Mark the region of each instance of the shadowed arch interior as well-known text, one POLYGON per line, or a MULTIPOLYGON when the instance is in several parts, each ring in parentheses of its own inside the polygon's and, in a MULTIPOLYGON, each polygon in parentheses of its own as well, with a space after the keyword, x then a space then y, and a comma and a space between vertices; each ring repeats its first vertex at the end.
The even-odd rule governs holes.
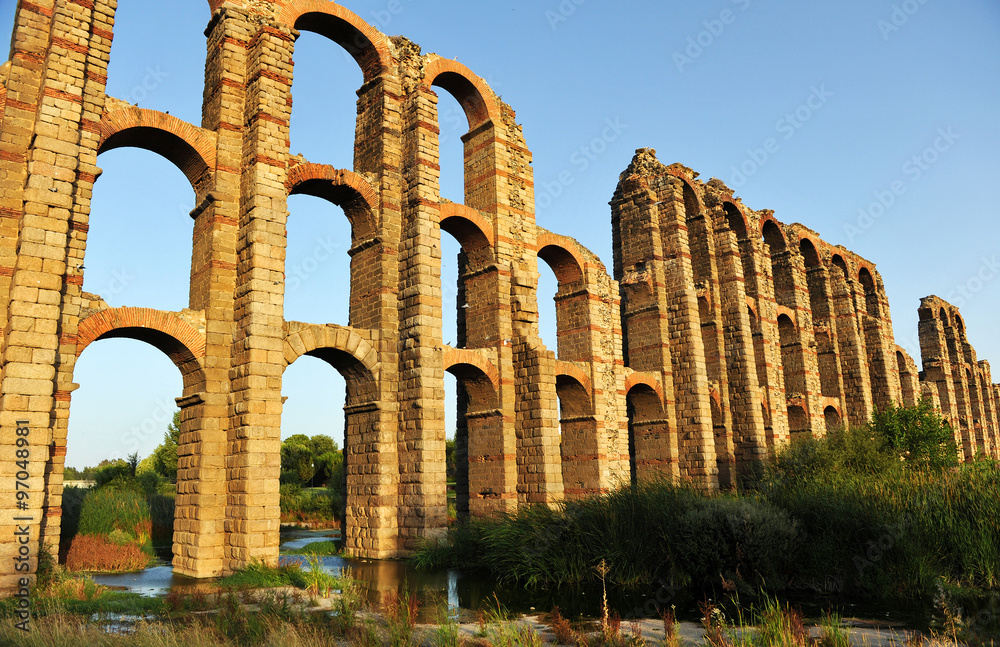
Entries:
POLYGON ((743 215, 735 205, 729 202, 724 202, 723 207, 728 226, 735 234, 738 240, 743 240, 748 237, 748 233, 746 224, 746 220, 743 215))
POLYGON ((803 238, 800 242, 800 250, 807 268, 816 267, 820 266, 820 259, 815 246, 808 238, 803 238))
POLYGON ((366 83, 376 79, 382 71, 382 61, 378 49, 365 33, 340 16, 333 15, 322 11, 306 11, 296 18, 293 27, 298 30, 312 32, 325 37, 340 45, 357 63, 361 69, 366 83))
POLYGON ((446 371, 456 378, 457 405, 455 439, 456 485, 456 510, 458 518, 482 517, 505 508, 511 500, 507 470, 511 461, 503 460, 506 454, 502 434, 502 414, 498 407, 498 395, 494 384, 482 369, 469 363, 457 363, 446 367, 446 371))
POLYGON ((662 459, 655 451, 660 449, 658 440, 664 431, 663 426, 664 413, 661 401, 657 393, 648 384, 640 383, 634 385, 626 394, 628 425, 628 450, 631 484, 637 484, 639 479, 649 474, 662 459))
POLYGON ((867 313, 871 316, 875 317, 879 317, 880 313, 878 293, 872 276, 867 268, 862 268, 859 272, 859 280, 864 291, 865 300, 867 313))
POLYGON ((482 124, 490 119, 489 110, 481 93, 474 83, 465 76, 457 72, 451 71, 442 71, 432 80, 431 85, 446 90, 459 102, 465 112, 469 125, 470 131, 482 124))
POLYGON ((188 179, 196 193, 202 192, 210 179, 211 170, 202 155, 190 144, 178 135, 161 128, 146 126, 135 126, 120 130, 108 136, 101 145, 98 154, 118 148, 130 147, 144 149, 162 156, 176 166, 188 179))
POLYGON ((352 243, 357 245, 372 238, 376 231, 375 217, 367 200, 353 187, 329 179, 316 178, 305 180, 297 184, 289 191, 289 195, 308 195, 322 199, 342 208, 352 227, 352 243))
POLYGON ((785 251, 786 247, 786 243, 784 235, 773 220, 767 220, 762 227, 762 236, 764 241, 770 249, 772 256, 780 252, 785 251))

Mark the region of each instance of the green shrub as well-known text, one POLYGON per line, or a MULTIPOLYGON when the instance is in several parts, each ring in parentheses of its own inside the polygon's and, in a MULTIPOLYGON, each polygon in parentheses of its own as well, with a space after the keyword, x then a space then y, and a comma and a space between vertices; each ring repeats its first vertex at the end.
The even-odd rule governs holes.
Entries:
POLYGON ((727 497, 704 498, 677 519, 670 529, 668 537, 676 569, 685 571, 695 584, 709 586, 719 582, 720 575, 728 581, 758 584, 780 584, 791 564, 798 534, 797 527, 786 512, 767 502, 727 497))
POLYGON ((875 411, 867 428, 875 436, 883 439, 887 446, 892 449, 902 462, 922 468, 928 468, 939 472, 942 468, 958 466, 958 454, 953 431, 935 410, 929 400, 923 398, 918 405, 911 407, 901 407, 891 406, 883 412, 875 411))
POLYGON ((151 551, 151 521, 149 507, 144 496, 132 489, 107 486, 90 491, 83 503, 78 524, 78 534, 87 535, 109 536, 116 530, 126 533, 136 538, 136 542, 142 549, 151 551))

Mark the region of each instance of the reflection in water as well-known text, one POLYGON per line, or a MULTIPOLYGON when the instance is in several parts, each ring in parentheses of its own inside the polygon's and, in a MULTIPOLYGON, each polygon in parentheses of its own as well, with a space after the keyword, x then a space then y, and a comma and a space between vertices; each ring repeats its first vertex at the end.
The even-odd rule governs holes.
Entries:
MULTIPOLYGON (((502 605, 506 610, 517 613, 546 612, 558 605, 566 617, 600 617, 601 588, 571 589, 567 588, 533 592, 501 586, 485 576, 452 570, 422 571, 403 561, 381 561, 322 556, 319 562, 327 572, 339 576, 346 568, 360 584, 369 603, 380 607, 389 593, 399 593, 405 588, 418 597, 421 604, 420 622, 435 622, 438 608, 446 605, 450 616, 474 622, 477 610, 502 605)), ((700 618, 698 602, 702 599, 681 588, 662 582, 652 590, 621 594, 608 593, 610 606, 624 618, 657 617, 660 611, 674 607, 678 619, 696 621, 700 618)), ((917 605, 851 604, 821 596, 811 596, 799 591, 791 601, 793 605, 802 609, 808 617, 817 618, 829 608, 840 609, 841 615, 899 621, 912 628, 926 628, 931 610, 917 605)), ((95 582, 112 587, 120 587, 149 597, 166 595, 170 591, 183 594, 216 590, 215 580, 199 580, 173 574, 170 565, 150 567, 139 573, 94 575, 95 582)), ((327 541, 340 535, 337 531, 290 529, 282 532, 281 550, 293 550, 317 541, 327 541)), ((307 557, 300 555, 281 555, 281 563, 297 561, 307 568, 307 557)), ((744 599, 745 606, 753 601, 744 599)))
POLYGON ((162 565, 147 568, 143 571, 132 573, 96 574, 91 577, 96 583, 115 588, 122 588, 146 597, 153 597, 162 596, 172 591, 185 594, 197 592, 207 592, 216 590, 215 580, 197 579, 174 574, 170 565, 162 565))

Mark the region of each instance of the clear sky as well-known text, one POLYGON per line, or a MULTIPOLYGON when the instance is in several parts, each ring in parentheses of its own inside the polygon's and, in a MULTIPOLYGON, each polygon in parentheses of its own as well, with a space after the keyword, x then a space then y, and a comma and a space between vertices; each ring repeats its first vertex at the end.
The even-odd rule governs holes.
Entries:
MULTIPOLYGON (((388 35, 403 34, 430 52, 458 59, 486 80, 516 111, 533 155, 539 225, 576 238, 611 265, 610 198, 636 147, 654 147, 663 163, 682 162, 708 178, 720 177, 753 209, 772 208, 783 223, 799 222, 876 263, 888 292, 897 342, 919 361, 915 315, 920 297, 935 294, 960 306, 978 356, 1000 363, 1000 341, 995 334, 1000 298, 1000 219, 992 196, 1000 173, 1000 5, 992 0, 703 1, 502 0, 493 2, 394 0, 351 0, 342 4, 388 35)), ((181 172, 145 150, 118 149, 98 158, 104 174, 96 184, 86 261, 85 290, 101 294, 110 303, 178 310, 186 306, 194 196, 181 172)), ((81 467, 110 455, 147 454, 160 442, 181 377, 164 355, 138 342, 107 339, 88 348, 78 364, 66 464, 81 467)), ((108 93, 200 124, 208 3, 204 0, 119 0, 108 93)), ((350 168, 359 69, 336 44, 305 32, 296 45, 291 149, 312 161, 350 168)), ((347 223, 340 210, 314 198, 291 198, 287 276, 299 276, 301 285, 285 296, 287 319, 346 324, 347 223), (323 263, 315 250, 332 247, 342 251, 323 263)), ((341 441, 342 382, 332 369, 312 358, 302 358, 286 371, 283 435, 329 433, 341 441)), ((465 125, 457 103, 441 91, 443 197, 461 201, 461 143, 465 125)), ((543 338, 553 347, 555 281, 543 263, 543 338)), ((453 296, 455 246, 445 235, 445 294, 453 296)), ((0 0, 0 31, 10 31, 15 1, 0 0)), ((445 329, 445 342, 454 341, 454 325, 445 329)))

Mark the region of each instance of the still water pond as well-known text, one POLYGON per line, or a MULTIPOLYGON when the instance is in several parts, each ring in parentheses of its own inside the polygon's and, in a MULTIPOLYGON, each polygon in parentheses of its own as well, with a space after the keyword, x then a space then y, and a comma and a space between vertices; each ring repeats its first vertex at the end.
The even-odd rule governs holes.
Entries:
MULTIPOLYGON (((418 570, 408 562, 353 559, 326 555, 319 560, 325 570, 337 576, 348 568, 354 579, 359 581, 369 602, 379 604, 385 595, 407 589, 418 596, 424 609, 431 610, 446 603, 451 613, 473 620, 477 611, 500 604, 509 611, 520 613, 547 612, 557 605, 567 617, 581 616, 594 618, 599 615, 601 589, 573 590, 555 590, 532 592, 501 586, 488 578, 455 570, 418 570)), ((158 565, 136 573, 95 575, 93 579, 103 585, 121 588, 147 596, 162 596, 172 591, 177 593, 208 592, 217 588, 214 580, 194 579, 174 574, 169 565, 158 565)), ((624 618, 640 616, 656 617, 659 609, 674 607, 679 619, 698 621, 700 598, 668 586, 661 586, 647 593, 618 596, 609 600, 610 605, 624 618)), ((833 607, 844 617, 865 618, 889 625, 918 629, 927 628, 932 609, 914 605, 838 604, 833 607)), ((296 561, 305 564, 306 556, 283 554, 310 544, 339 538, 339 530, 282 529, 281 538, 281 563, 296 561)), ((828 598, 798 594, 791 602, 811 618, 820 618, 832 606, 828 598)))

